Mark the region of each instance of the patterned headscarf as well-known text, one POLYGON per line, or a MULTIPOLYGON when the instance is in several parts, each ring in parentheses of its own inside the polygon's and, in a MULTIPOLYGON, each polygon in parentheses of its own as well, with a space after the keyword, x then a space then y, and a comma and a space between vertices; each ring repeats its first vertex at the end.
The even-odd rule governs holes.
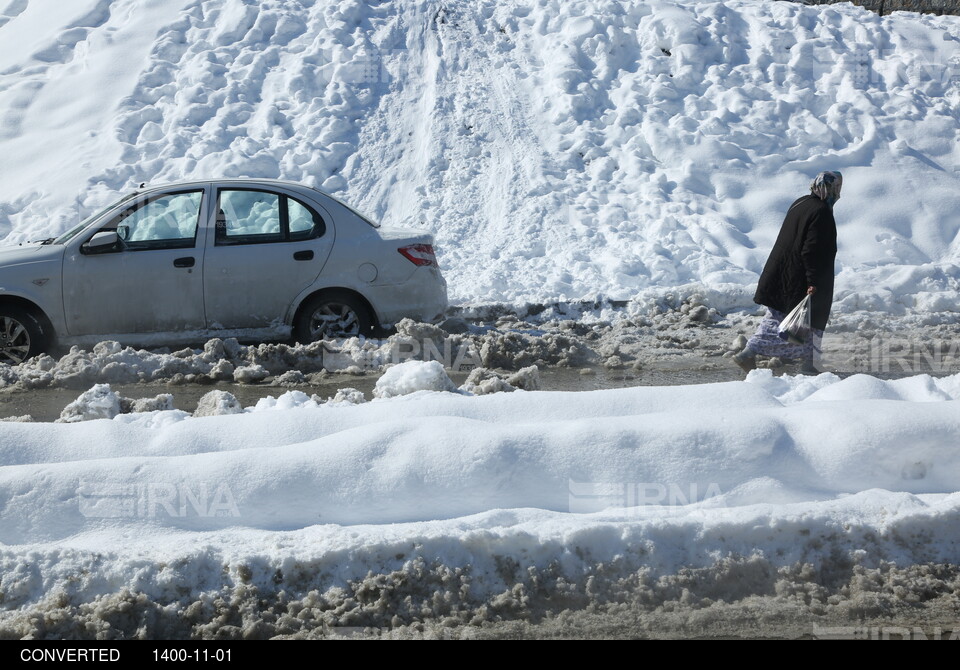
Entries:
POLYGON ((810 189, 812 194, 832 205, 840 198, 840 193, 843 179, 841 173, 837 171, 825 171, 818 174, 810 185, 810 189))

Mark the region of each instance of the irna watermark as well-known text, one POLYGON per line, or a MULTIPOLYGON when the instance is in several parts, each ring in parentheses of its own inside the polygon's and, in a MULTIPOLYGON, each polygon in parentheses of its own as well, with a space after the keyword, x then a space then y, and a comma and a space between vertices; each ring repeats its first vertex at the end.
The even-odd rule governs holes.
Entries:
POLYGON ((213 484, 206 482, 151 482, 134 484, 114 482, 93 482, 81 480, 78 487, 80 513, 87 518, 153 518, 164 517, 179 518, 240 517, 240 512, 231 489, 225 483, 213 484))
POLYGON ((568 483, 568 504, 570 513, 589 513, 612 509, 634 509, 646 506, 682 506, 704 501, 722 495, 722 491, 718 483, 636 482, 577 482, 571 479, 568 483))

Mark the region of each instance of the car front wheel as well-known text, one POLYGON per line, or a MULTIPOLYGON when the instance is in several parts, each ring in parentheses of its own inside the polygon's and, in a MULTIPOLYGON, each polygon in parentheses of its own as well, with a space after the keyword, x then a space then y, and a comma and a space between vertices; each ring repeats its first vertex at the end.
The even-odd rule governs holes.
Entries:
POLYGON ((39 321, 30 313, 15 307, 0 307, 0 363, 5 363, 11 365, 17 365, 43 352, 44 348, 44 335, 39 321))
POLYGON ((374 320, 368 307, 359 299, 349 294, 330 294, 319 296, 310 300, 301 311, 295 330, 296 339, 303 344, 324 339, 333 339, 355 337, 360 335, 371 336, 374 326, 374 320))

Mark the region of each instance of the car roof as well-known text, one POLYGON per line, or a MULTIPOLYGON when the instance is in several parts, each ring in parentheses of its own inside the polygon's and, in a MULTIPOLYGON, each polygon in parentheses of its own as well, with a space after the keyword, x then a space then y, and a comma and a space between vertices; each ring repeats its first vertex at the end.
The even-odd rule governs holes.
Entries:
POLYGON ((309 191, 319 195, 345 208, 362 219, 375 228, 379 229, 380 225, 362 214, 339 198, 317 188, 293 181, 276 179, 238 177, 240 178, 203 179, 165 183, 152 186, 145 185, 141 188, 136 190, 136 193, 151 193, 155 191, 173 188, 188 188, 194 186, 204 186, 212 184, 255 186, 259 185, 268 186, 277 186, 289 188, 295 190, 309 191))
POLYGON ((242 178, 214 178, 167 182, 156 184, 143 183, 145 184, 136 191, 143 192, 173 188, 196 186, 211 184, 234 184, 253 185, 257 184, 297 188, 309 190, 329 196, 330 195, 314 187, 288 180, 257 178, 242 178))

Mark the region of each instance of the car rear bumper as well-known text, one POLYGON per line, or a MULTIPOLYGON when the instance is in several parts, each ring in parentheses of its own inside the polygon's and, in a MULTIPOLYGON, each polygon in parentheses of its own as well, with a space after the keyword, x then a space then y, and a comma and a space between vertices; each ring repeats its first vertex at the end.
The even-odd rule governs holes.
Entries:
POLYGON ((394 324, 404 318, 410 318, 420 322, 437 323, 445 318, 448 305, 447 285, 439 270, 432 267, 419 267, 409 279, 401 284, 370 286, 366 290, 381 325, 386 326, 394 324))

